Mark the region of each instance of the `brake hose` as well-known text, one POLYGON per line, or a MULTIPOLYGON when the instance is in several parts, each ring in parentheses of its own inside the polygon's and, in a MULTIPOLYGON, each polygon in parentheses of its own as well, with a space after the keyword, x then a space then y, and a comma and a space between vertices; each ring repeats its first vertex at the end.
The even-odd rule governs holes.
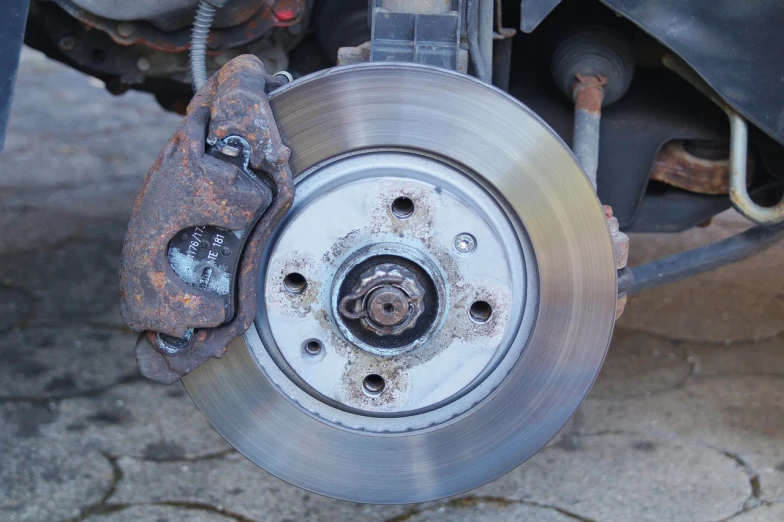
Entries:
POLYGON ((223 7, 229 0, 201 0, 197 9, 193 24, 190 43, 190 70, 194 92, 199 90, 207 81, 206 52, 208 38, 215 14, 219 8, 223 7))

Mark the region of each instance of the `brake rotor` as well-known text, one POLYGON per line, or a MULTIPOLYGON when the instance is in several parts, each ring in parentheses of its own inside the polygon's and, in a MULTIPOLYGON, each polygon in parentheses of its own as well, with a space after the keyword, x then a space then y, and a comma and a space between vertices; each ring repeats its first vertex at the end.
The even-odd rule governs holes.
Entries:
POLYGON ((405 503, 433 500, 475 488, 517 467, 547 443, 574 413, 598 374, 612 334, 617 290, 613 251, 604 215, 593 190, 568 148, 537 116, 513 98, 468 76, 418 65, 364 64, 334 69, 299 80, 273 94, 270 101, 284 142, 293 150, 290 164, 297 180, 294 207, 272 237, 261 264, 259 313, 255 325, 218 360, 210 361, 182 379, 195 402, 216 429, 247 458, 285 481, 320 494, 356 502, 405 503))

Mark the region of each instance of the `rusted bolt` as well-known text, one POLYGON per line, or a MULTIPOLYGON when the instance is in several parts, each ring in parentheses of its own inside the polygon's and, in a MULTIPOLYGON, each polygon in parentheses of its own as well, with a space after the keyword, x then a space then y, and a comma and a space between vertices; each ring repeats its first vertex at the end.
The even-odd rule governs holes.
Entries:
POLYGON ((406 294, 401 290, 392 286, 384 286, 372 291, 368 298, 368 318, 375 323, 387 327, 399 325, 407 318, 410 308, 406 294))
POLYGON ((122 22, 117 25, 117 33, 122 37, 126 38, 132 36, 135 31, 133 24, 126 22, 122 22))

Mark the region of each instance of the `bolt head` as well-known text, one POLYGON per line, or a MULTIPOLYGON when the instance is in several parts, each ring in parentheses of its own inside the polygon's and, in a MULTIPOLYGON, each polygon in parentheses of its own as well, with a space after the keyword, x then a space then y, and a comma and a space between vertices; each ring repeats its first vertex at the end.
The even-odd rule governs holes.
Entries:
POLYGON ((404 322, 408 316, 410 308, 408 298, 404 292, 398 288, 391 286, 383 286, 371 292, 368 298, 367 308, 368 312, 368 319, 379 325, 386 327, 396 326, 404 322))
POLYGON ((150 70, 151 66, 151 64, 148 58, 144 57, 140 57, 137 61, 136 65, 139 70, 145 72, 150 70))
POLYGON ((125 38, 130 37, 134 33, 135 29, 133 24, 126 22, 122 22, 117 25, 117 33, 121 36, 125 38))
POLYGON ((461 233, 456 236, 454 240, 454 247, 456 251, 460 254, 469 254, 474 252, 476 248, 477 244, 475 237, 470 234, 466 233, 461 233))
POLYGON ((74 49, 76 42, 75 37, 67 35, 59 39, 58 45, 62 50, 69 51, 74 49))

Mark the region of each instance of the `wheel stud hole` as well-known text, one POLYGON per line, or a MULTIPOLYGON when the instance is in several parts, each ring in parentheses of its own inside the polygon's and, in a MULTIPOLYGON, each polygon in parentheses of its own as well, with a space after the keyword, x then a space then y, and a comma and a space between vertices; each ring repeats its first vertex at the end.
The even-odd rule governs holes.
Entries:
POLYGON ((294 272, 287 274, 284 278, 284 285, 286 290, 290 293, 295 294, 299 294, 303 293, 307 285, 307 280, 303 275, 299 273, 294 272))
POLYGON ((369 374, 363 381, 363 388, 366 394, 373 396, 377 396, 381 394, 385 388, 385 381, 380 375, 376 374, 369 374))
POLYGON ((484 301, 476 301, 470 306, 469 313, 472 320, 479 323, 483 323, 488 321, 492 315, 492 306, 488 302, 484 301))
POLYGON ((405 219, 411 216, 414 212, 415 207, 413 202, 410 198, 404 197, 400 197, 395 199, 392 203, 391 208, 392 212, 397 218, 401 219, 405 219))
POLYGON ((307 357, 315 357, 321 355, 323 352, 323 344, 319 340, 315 339, 309 339, 303 343, 302 348, 303 355, 307 357))

